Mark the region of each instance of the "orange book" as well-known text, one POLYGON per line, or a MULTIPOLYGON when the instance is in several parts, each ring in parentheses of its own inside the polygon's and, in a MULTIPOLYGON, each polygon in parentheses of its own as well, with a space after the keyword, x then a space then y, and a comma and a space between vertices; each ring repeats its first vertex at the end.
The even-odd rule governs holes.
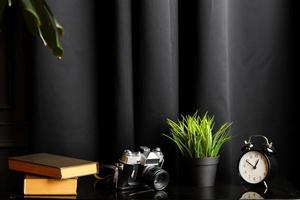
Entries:
POLYGON ((30 174, 39 175, 59 179, 65 179, 82 176, 96 174, 98 173, 98 163, 90 161, 68 157, 45 153, 39 153, 37 154, 33 154, 15 157, 11 157, 8 159, 9 169, 30 174))
POLYGON ((77 191, 77 178, 64 179, 62 180, 58 179, 48 178, 30 175, 26 175, 24 179, 24 195, 75 195, 77 194, 76 189, 77 191))
POLYGON ((19 198, 23 199, 77 199, 77 196, 75 195, 25 195, 19 198))

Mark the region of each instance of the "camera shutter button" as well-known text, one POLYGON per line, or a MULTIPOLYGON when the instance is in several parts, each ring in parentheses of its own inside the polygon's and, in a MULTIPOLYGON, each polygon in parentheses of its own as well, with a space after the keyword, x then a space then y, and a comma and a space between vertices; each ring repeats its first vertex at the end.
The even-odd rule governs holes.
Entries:
POLYGON ((130 150, 124 150, 124 154, 129 156, 133 154, 132 153, 130 150))
POLYGON ((157 146, 154 150, 157 152, 161 152, 161 149, 158 147, 157 146))

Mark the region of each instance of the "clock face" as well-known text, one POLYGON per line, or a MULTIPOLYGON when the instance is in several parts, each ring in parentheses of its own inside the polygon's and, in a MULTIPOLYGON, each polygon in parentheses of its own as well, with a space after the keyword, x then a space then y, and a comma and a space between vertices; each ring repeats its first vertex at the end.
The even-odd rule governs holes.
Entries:
POLYGON ((239 163, 239 167, 238 165, 240 175, 245 181, 252 184, 256 184, 262 182, 267 177, 269 170, 269 162, 265 155, 262 153, 258 151, 248 151, 241 157, 239 163))

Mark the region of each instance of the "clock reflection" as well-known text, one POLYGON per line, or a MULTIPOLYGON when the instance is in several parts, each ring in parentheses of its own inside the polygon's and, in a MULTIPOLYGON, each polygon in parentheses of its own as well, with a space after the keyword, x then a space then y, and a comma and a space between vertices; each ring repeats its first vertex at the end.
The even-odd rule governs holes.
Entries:
POLYGON ((243 194, 240 199, 265 199, 261 196, 262 195, 258 193, 253 191, 248 191, 244 193, 243 194))

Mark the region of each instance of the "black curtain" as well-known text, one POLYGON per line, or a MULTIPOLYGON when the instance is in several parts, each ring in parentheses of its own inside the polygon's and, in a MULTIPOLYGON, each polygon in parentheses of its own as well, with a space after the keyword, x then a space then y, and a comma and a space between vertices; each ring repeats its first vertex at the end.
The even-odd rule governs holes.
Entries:
POLYGON ((137 150, 138 146, 145 145, 151 147, 160 146, 166 155, 166 168, 174 175, 178 164, 178 153, 175 146, 160 134, 167 131, 166 118, 175 118, 182 114, 191 114, 198 110, 201 115, 206 111, 215 116, 218 124, 228 121, 233 122, 232 133, 235 137, 223 147, 218 172, 218 180, 227 182, 237 178, 236 164, 243 142, 250 134, 264 134, 273 142, 278 151, 278 158, 282 174, 294 181, 300 175, 293 164, 297 151, 297 102, 295 95, 297 91, 296 82, 295 52, 293 48, 293 8, 292 1, 272 0, 254 0, 250 1, 232 0, 203 0, 199 1, 157 0, 127 0, 99 1, 66 0, 48 2, 53 11, 65 28, 63 43, 65 54, 62 60, 55 59, 46 48, 37 43, 32 59, 31 72, 31 97, 32 123, 30 139, 31 152, 43 151, 97 160, 101 163, 115 163, 124 149, 137 150))

